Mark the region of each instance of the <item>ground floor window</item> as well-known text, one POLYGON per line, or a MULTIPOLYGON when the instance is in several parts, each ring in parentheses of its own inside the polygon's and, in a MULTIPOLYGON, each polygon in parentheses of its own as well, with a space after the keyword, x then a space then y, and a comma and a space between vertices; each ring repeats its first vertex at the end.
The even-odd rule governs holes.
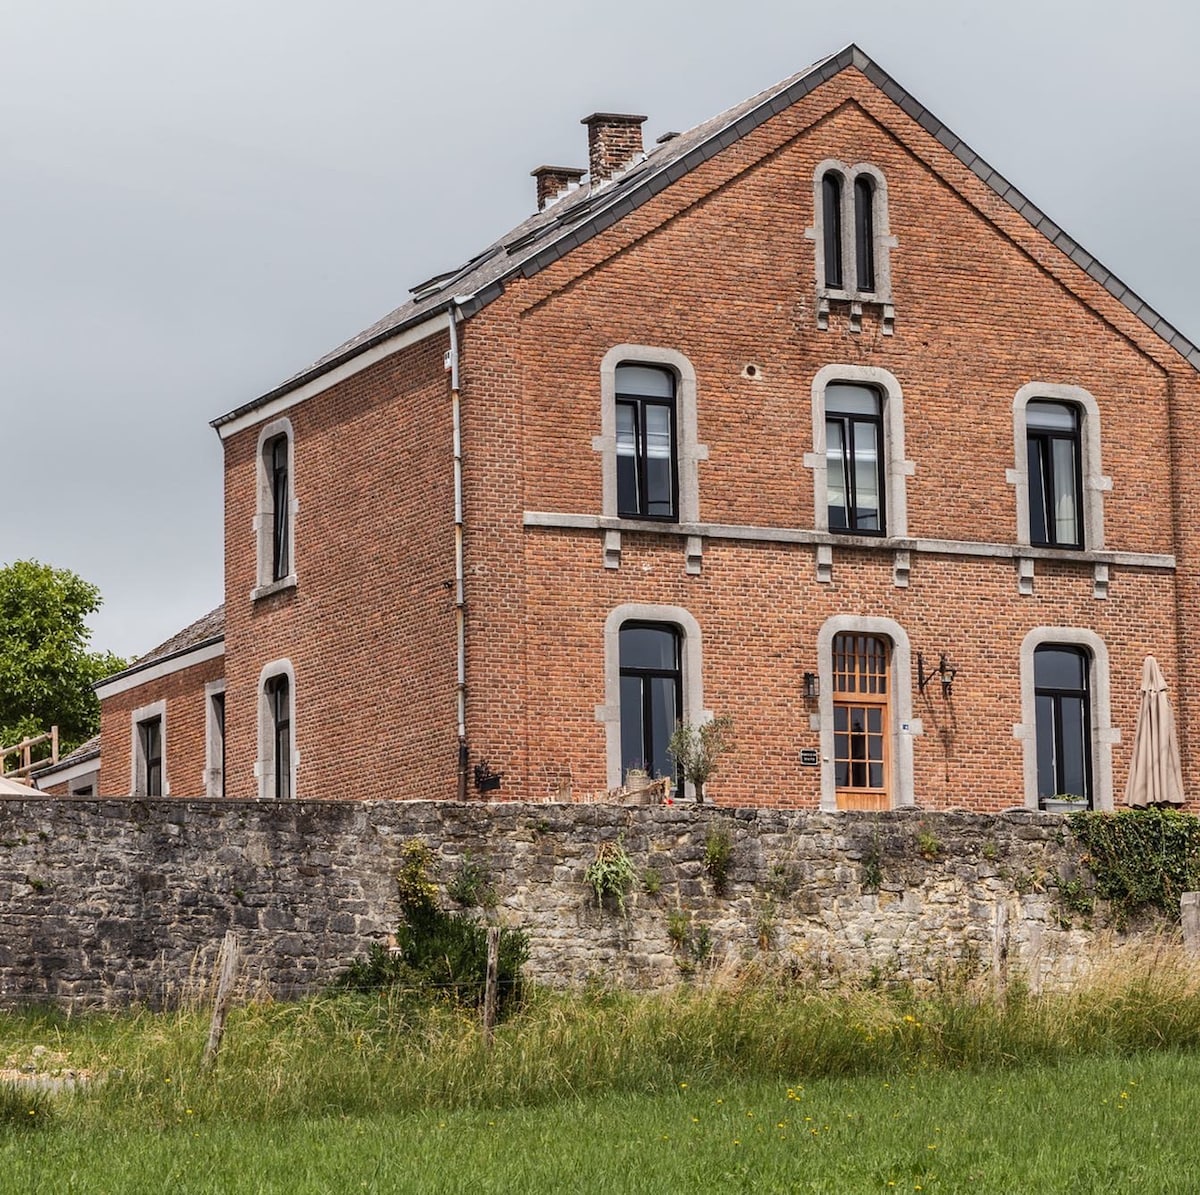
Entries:
POLYGON ((888 746, 890 738, 889 679, 890 643, 881 636, 842 633, 834 636, 832 648, 834 774, 838 809, 884 809, 890 807, 888 746))
POLYGON ((671 737, 682 716, 681 636, 678 629, 671 625, 628 622, 620 627, 620 725, 622 782, 630 769, 643 769, 652 776, 675 776, 674 762, 666 750, 671 737))
POLYGON ((1068 795, 1083 798, 1090 808, 1092 803, 1090 701, 1089 688, 1090 656, 1086 649, 1058 644, 1042 644, 1034 652, 1034 676, 1036 723, 1038 800, 1041 805, 1049 798, 1068 795))

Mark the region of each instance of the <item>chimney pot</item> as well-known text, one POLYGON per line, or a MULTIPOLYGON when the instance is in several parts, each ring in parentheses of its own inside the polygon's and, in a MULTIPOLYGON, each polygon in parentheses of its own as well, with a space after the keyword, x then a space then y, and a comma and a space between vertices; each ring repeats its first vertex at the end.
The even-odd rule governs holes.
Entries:
POLYGON ((536 181, 537 203, 538 212, 544 210, 548 203, 574 183, 578 183, 585 173, 584 169, 560 166, 542 165, 530 172, 536 181))
POLYGON ((608 180, 644 152, 641 127, 647 116, 597 112, 580 121, 588 127, 589 163, 590 183, 597 184, 608 180))

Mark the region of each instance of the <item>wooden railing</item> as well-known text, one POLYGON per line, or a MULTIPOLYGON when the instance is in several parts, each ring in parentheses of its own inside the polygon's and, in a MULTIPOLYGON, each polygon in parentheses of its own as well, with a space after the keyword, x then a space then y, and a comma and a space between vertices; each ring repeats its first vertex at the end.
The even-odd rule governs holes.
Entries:
POLYGON ((59 729, 56 724, 47 732, 23 739, 20 743, 7 747, 0 747, 0 773, 6 778, 28 778, 33 770, 59 763, 59 729), (50 743, 51 752, 50 757, 35 760, 32 755, 33 749, 45 743, 50 743), (15 754, 20 758, 20 766, 13 769, 8 768, 8 757, 15 754))

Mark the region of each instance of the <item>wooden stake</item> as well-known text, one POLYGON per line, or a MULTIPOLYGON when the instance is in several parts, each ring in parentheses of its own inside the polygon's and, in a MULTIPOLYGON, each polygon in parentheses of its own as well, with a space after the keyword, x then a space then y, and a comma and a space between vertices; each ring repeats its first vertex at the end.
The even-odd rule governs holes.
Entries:
POLYGON ((485 1043, 490 1046, 494 1038, 494 1029, 496 1020, 499 944, 500 946, 500 927, 492 926, 487 929, 487 963, 483 1015, 483 1024, 485 1043))
POLYGON ((225 935, 219 956, 220 973, 208 1040, 202 1061, 202 1069, 209 1070, 215 1065, 222 1038, 227 1011, 232 1000, 233 989, 240 961, 237 943, 233 930, 228 930, 225 935))

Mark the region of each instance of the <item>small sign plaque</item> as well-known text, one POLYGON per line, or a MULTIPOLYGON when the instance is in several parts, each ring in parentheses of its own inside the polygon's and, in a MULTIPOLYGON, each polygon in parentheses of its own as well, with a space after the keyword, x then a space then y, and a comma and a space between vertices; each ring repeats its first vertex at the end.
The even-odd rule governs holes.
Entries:
POLYGON ((807 748, 800 751, 800 762, 801 766, 810 767, 815 767, 819 765, 819 757, 817 749, 807 748))

